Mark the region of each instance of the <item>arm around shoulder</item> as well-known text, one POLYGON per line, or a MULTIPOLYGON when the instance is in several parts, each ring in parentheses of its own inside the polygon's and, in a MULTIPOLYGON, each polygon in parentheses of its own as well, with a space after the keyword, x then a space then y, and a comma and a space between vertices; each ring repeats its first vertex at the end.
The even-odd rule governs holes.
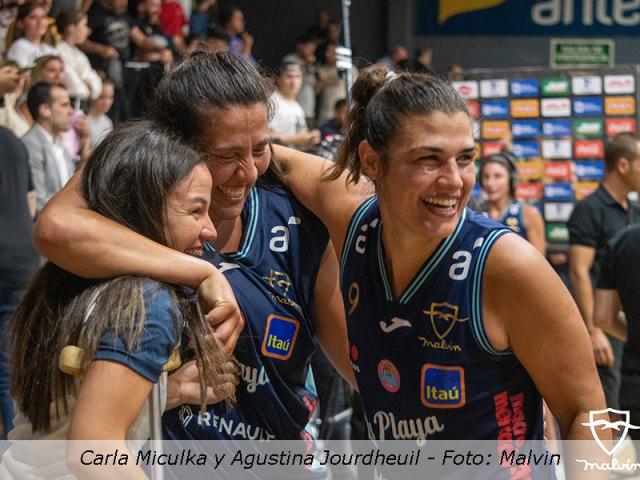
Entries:
POLYGON ((575 304, 559 278, 540 254, 527 242, 515 235, 508 234, 500 238, 490 253, 484 276, 483 307, 485 325, 489 324, 506 339, 507 344, 527 371, 558 421, 562 437, 572 439, 592 439, 589 429, 580 424, 588 420, 589 411, 605 408, 604 396, 597 374, 588 334, 575 304))

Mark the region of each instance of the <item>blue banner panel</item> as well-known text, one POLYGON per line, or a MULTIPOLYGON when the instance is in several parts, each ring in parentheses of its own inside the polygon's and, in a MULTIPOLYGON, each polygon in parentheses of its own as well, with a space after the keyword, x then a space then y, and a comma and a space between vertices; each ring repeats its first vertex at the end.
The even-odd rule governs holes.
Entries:
POLYGON ((417 0, 417 15, 416 34, 425 36, 436 35, 532 35, 555 36, 616 36, 637 35, 637 29, 640 24, 640 7, 636 1, 576 0, 417 0))

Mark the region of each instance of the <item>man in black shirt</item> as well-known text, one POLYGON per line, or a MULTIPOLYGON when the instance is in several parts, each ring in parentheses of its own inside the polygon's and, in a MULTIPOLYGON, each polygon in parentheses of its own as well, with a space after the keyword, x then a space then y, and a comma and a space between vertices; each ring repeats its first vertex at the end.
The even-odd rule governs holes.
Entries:
POLYGON ((605 178, 597 190, 582 201, 577 203, 568 223, 570 248, 569 252, 571 281, 576 302, 581 312, 590 335, 600 377, 609 407, 618 408, 618 400, 620 385, 620 365, 624 342, 606 333, 594 325, 593 316, 593 287, 600 270, 607 242, 618 232, 631 224, 640 222, 640 207, 627 199, 629 192, 640 190, 640 137, 633 133, 621 133, 609 139, 605 149, 605 178))
MULTIPOLYGON (((608 244, 597 285, 595 296, 594 319, 597 326, 626 340, 622 361, 621 376, 620 404, 622 409, 630 411, 630 424, 640 425, 640 285, 638 281, 640 277, 640 224, 626 228, 617 234, 608 244), (626 317, 618 315, 621 305, 626 317)), ((640 430, 630 429, 630 436, 635 440, 640 440, 640 430)))
POLYGON ((8 368, 10 344, 7 328, 10 319, 21 298, 23 291, 39 263, 39 257, 32 244, 33 214, 35 214, 35 193, 30 171, 28 155, 25 145, 9 130, 0 126, 0 186, 0 240, 0 412, 3 428, 0 438, 5 439, 8 431, 12 428, 13 416, 13 405, 10 393, 10 382, 8 368), (29 206, 28 196, 31 191, 31 198, 29 206))

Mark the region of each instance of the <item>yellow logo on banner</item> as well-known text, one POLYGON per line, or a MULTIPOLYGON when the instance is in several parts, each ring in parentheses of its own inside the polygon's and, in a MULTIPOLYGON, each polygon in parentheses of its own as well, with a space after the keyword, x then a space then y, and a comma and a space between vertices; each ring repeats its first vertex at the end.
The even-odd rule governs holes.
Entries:
POLYGON ((599 184, 598 182, 575 182, 574 187, 575 197, 577 201, 581 201, 587 196, 592 193, 598 188, 599 184))
POLYGON ((541 159, 536 159, 534 160, 520 162, 516 165, 517 169, 517 173, 518 179, 530 181, 531 180, 538 180, 543 177, 543 173, 544 165, 541 159))
POLYGON ((440 0, 439 7, 439 15, 438 20, 439 24, 443 24, 451 17, 464 13, 490 8, 504 3, 507 0, 440 0))
POLYGON ((482 132, 481 134, 483 139, 502 139, 510 137, 510 125, 508 121, 482 121, 482 132))
POLYGON ((631 96, 624 96, 620 97, 605 97, 605 111, 607 115, 630 115, 635 113, 635 98, 631 96))
POLYGON ((539 103, 537 99, 519 99, 515 100, 511 100, 511 113, 512 117, 517 118, 535 118, 540 116, 540 110, 539 103))

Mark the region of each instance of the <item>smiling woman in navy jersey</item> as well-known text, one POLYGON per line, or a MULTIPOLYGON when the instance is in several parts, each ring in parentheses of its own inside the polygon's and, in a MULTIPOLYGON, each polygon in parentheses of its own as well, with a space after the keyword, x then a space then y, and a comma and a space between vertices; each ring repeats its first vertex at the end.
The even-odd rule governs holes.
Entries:
POLYGON ((278 147, 275 152, 283 163, 292 192, 325 222, 340 259, 341 286, 347 318, 351 356, 370 433, 376 438, 462 439, 542 439, 542 395, 557 418, 563 438, 592 438, 589 429, 580 424, 587 421, 589 411, 604 408, 604 397, 597 380, 587 335, 574 302, 548 264, 529 243, 502 226, 465 208, 475 180, 473 159, 476 153, 466 104, 451 87, 433 78, 418 74, 391 75, 384 66, 373 66, 361 73, 353 89, 353 104, 349 116, 349 134, 335 166, 316 157, 278 147), (375 184, 376 195, 366 199, 356 183, 364 174, 375 184))
MULTIPOLYGON (((153 118, 202 152, 213 177, 210 214, 219 236, 210 243, 209 254, 222 253, 224 265, 241 265, 251 270, 270 292, 265 303, 245 311, 246 324, 235 351, 241 363, 242 380, 238 388, 238 402, 234 411, 224 412, 212 404, 207 415, 187 423, 185 411, 178 408, 165 414, 166 433, 173 438, 250 438, 256 435, 269 438, 300 438, 316 403, 315 389, 308 381, 310 360, 319 343, 336 366, 346 377, 353 376, 348 359, 344 316, 338 284, 337 262, 325 228, 315 216, 294 199, 279 182, 277 170, 271 161, 268 124, 271 90, 268 83, 248 61, 228 54, 198 54, 186 60, 157 87, 153 118), (282 313, 283 306, 294 311, 282 313)), ((197 259, 166 249, 108 221, 91 211, 80 201, 73 180, 44 210, 37 229, 38 244, 45 254, 69 270, 91 277, 130 272, 196 287, 213 266, 206 258, 197 259), (96 260, 88 252, 102 252, 96 260)), ((186 375, 188 365, 182 370, 185 374, 172 375, 169 380, 169 407, 198 402, 197 393, 186 375)), ((208 400, 212 403, 221 399, 215 395, 208 400)), ((232 282, 235 272, 228 270, 232 282)))

